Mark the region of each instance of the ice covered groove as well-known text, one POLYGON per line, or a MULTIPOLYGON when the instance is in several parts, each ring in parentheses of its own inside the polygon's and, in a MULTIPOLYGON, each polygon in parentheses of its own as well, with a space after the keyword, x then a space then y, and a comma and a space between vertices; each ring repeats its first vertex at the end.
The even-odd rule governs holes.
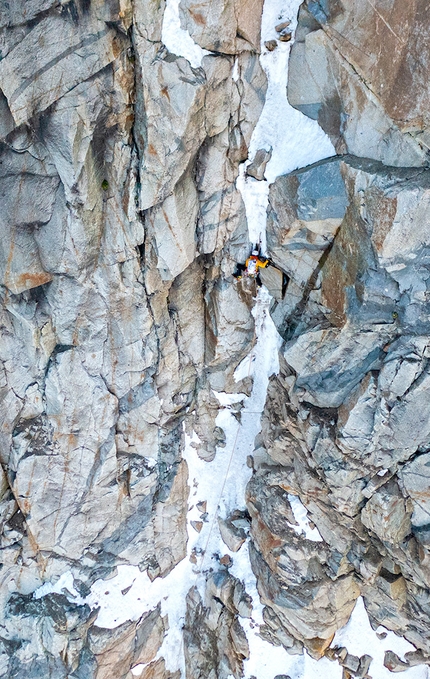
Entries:
POLYGON ((179 15, 179 6, 180 0, 167 0, 164 13, 162 28, 162 41, 168 50, 173 54, 186 58, 194 69, 201 66, 201 63, 204 56, 209 53, 194 42, 187 30, 181 27, 179 15))
MULTIPOLYGON (((262 51, 261 62, 268 78, 268 87, 265 106, 252 136, 248 161, 242 166, 237 183, 245 204, 250 242, 260 244, 262 251, 266 253, 266 214, 269 186, 279 176, 298 168, 306 166, 335 154, 333 145, 316 121, 311 120, 289 105, 286 94, 288 74, 288 58, 292 43, 279 43, 274 51, 264 49, 264 42, 276 38, 275 25, 282 21, 290 20, 293 32, 297 24, 297 13, 301 1, 280 2, 276 0, 265 0, 262 23, 262 51), (265 180, 259 181, 246 175, 245 167, 259 149, 271 150, 272 154, 265 171, 265 180)), ((279 648, 273 649, 257 635, 255 626, 262 622, 262 607, 259 599, 245 544, 235 558, 231 572, 244 580, 248 593, 253 597, 253 621, 243 623, 250 648, 250 658, 245 662, 246 676, 267 677, 285 673, 293 679, 340 679, 343 675, 342 667, 324 658, 318 661, 312 659, 306 652, 301 656, 289 656, 279 648)), ((360 637, 362 628, 369 632, 366 649, 361 648, 359 655, 370 654, 376 648, 370 675, 375 679, 385 679, 389 673, 383 665, 385 651, 391 643, 391 649, 400 654, 403 648, 413 648, 409 643, 392 635, 384 647, 371 628, 361 598, 345 630, 346 639, 360 637)), ((295 518, 299 525, 291 527, 299 534, 304 533, 307 539, 318 542, 323 541, 317 528, 311 528, 306 509, 297 496, 289 494, 288 498, 295 518)), ((428 677, 428 669, 422 666, 413 669, 416 673, 408 676, 423 679, 428 677)), ((243 377, 246 369, 244 360, 237 370, 237 376, 243 377)), ((349 653, 355 653, 348 641, 347 645, 349 653)), ((343 638, 340 630, 334 641, 343 638)))
POLYGON ((242 164, 239 171, 239 175, 236 183, 244 201, 250 242, 254 244, 259 243, 261 247, 262 253, 266 252, 266 212, 268 203, 269 185, 267 181, 259 181, 245 174, 245 164, 242 164))
POLYGON ((266 252, 265 220, 270 185, 279 176, 336 154, 333 145, 316 120, 312 120, 290 105, 287 98, 288 63, 291 47, 294 41, 294 31, 297 25, 297 15, 301 0, 265 0, 263 8, 261 40, 262 51, 260 61, 268 79, 268 85, 264 107, 253 133, 249 149, 249 159, 241 166, 237 183, 245 204, 251 243, 261 243, 262 252, 266 252), (271 156, 265 171, 265 180, 259 181, 246 175, 245 169, 259 149, 271 150, 271 156), (292 42, 277 42, 276 50, 270 51, 265 47, 265 42, 275 39, 278 35, 275 30, 275 25, 287 20, 291 22, 290 26, 293 33, 292 42))
POLYGON ((294 34, 297 24, 297 13, 302 0, 265 0, 262 18, 262 52, 260 60, 268 79, 268 87, 264 108, 252 136, 249 153, 250 160, 258 149, 263 148, 267 150, 272 149, 272 156, 267 166, 265 176, 270 185, 278 176, 299 168, 304 167, 324 158, 335 155, 335 150, 329 138, 316 121, 310 119, 289 104, 286 91, 288 76, 288 62, 291 46, 294 41, 294 34), (264 43, 278 37, 274 27, 281 22, 287 20, 291 22, 290 27, 293 32, 292 42, 278 42, 276 49, 272 51, 266 49, 264 43))

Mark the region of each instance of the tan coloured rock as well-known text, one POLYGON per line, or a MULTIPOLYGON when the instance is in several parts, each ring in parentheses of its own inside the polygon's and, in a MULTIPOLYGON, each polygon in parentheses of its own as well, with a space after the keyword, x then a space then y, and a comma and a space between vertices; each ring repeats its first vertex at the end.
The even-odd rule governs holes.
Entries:
POLYGON ((272 153, 271 154, 272 149, 268 150, 263 149, 259 149, 256 153, 253 160, 246 168, 246 174, 253 177, 259 181, 263 180, 264 176, 265 169, 267 164, 270 160, 272 153))
POLYGON ((195 235, 198 211, 198 201, 195 186, 190 176, 185 176, 176 186, 172 195, 166 198, 159 207, 152 208, 148 214, 147 219, 154 234, 158 259, 157 267, 163 280, 172 280, 188 267, 195 258, 196 248, 195 235))
POLYGON ((152 662, 146 667, 142 671, 140 675, 135 673, 130 673, 130 677, 128 674, 126 679, 132 679, 137 676, 138 679, 180 679, 180 675, 179 671, 173 673, 165 668, 166 666, 164 658, 160 658, 159 660, 152 662))
POLYGON ((262 0, 247 0, 243 2, 236 0, 216 0, 209 7, 203 2, 192 2, 188 0, 182 0, 180 4, 181 23, 189 32, 194 41, 205 49, 226 54, 235 54, 242 51, 250 50, 258 52, 260 47, 260 32, 262 8, 262 0))
POLYGON ((397 544, 403 540, 411 531, 411 510, 408 511, 408 504, 402 496, 396 484, 388 483, 375 493, 367 503, 362 511, 361 516, 363 523, 374 532, 376 533, 383 542, 388 541, 397 544))
POLYGON ((127 622, 113 630, 94 627, 89 630, 89 644, 91 651, 96 655, 97 667, 95 675, 96 679, 109 679, 113 676, 125 676, 127 668, 135 665, 149 663, 155 656, 162 642, 165 631, 159 610, 155 609, 141 618, 138 622, 127 622))

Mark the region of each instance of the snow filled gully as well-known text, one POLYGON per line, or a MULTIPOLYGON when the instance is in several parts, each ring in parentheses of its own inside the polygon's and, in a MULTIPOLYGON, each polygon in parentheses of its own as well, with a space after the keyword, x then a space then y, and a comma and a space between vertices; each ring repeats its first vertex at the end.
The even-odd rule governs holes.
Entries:
MULTIPOLYGON (((132 566, 119 566, 116 577, 95 582, 88 597, 82 599, 75 590, 72 572, 64 573, 55 584, 47 583, 34 592, 35 599, 52 592, 64 593, 76 603, 99 609, 96 625, 112 630, 128 620, 136 620, 160 604, 162 616, 168 616, 169 628, 155 659, 163 657, 169 671, 181 670, 182 679, 186 678, 182 631, 185 618, 186 596, 191 586, 197 586, 203 598, 207 570, 218 567, 219 554, 228 554, 233 562, 229 572, 242 581, 248 594, 252 597, 253 611, 251 619, 240 619, 249 642, 250 656, 245 662, 245 679, 273 679, 277 674, 287 675, 293 679, 342 679, 342 667, 324 658, 317 662, 306 655, 291 656, 281 647, 274 647, 257 635, 263 608, 258 596, 255 578, 250 566, 247 540, 236 554, 229 551, 221 539, 217 517, 226 517, 235 509, 245 509, 245 489, 252 472, 246 464, 247 456, 253 452, 255 438, 258 433, 270 375, 278 372, 278 351, 280 339, 269 314, 270 296, 263 287, 258 293, 253 311, 256 325, 256 344, 234 374, 237 381, 248 375, 253 377, 252 395, 215 393, 221 406, 216 422, 226 433, 226 446, 218 449, 213 461, 207 463, 198 457, 195 447, 198 437, 185 435, 184 457, 189 467, 190 495, 189 499, 187 556, 164 578, 156 578, 152 583, 147 574, 132 566), (201 521, 202 503, 207 517, 198 533, 190 522, 201 521), (236 419, 232 405, 242 402, 241 423, 236 419)), ((316 122, 307 118, 289 105, 286 95, 290 43, 279 42, 276 50, 268 52, 263 43, 276 38, 275 25, 288 19, 294 33, 300 0, 265 0, 262 20, 262 49, 261 62, 268 79, 266 102, 251 141, 249 159, 241 168, 237 184, 245 203, 251 244, 260 241, 264 252, 266 215, 269 187, 276 177, 334 154, 333 146, 316 122), (265 180, 260 181, 246 176, 245 169, 258 149, 271 150, 271 158, 266 168, 265 180)), ((415 647, 383 628, 373 631, 360 597, 347 626, 336 634, 333 644, 346 646, 353 655, 370 654, 373 658, 370 670, 373 679, 387 679, 393 675, 383 666, 384 651, 390 649, 400 656, 415 647)), ((179 25, 179 0, 167 0, 163 26, 162 38, 169 51, 188 59, 193 67, 198 67, 206 51, 201 49, 179 25)), ((322 541, 318 530, 310 526, 305 508, 297 497, 288 495, 297 526, 291 526, 311 540, 322 541)), ((401 675, 406 679, 427 679, 428 667, 419 666, 408 670, 401 675)), ((145 665, 130 668, 133 675, 139 678, 145 665)))

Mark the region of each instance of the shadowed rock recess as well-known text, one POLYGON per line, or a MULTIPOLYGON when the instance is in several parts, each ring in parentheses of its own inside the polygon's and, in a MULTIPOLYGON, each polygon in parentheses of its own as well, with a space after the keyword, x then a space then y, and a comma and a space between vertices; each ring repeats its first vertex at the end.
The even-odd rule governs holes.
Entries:
MULTIPOLYGON (((25 679, 180 679, 170 660, 157 654, 170 624, 159 605, 110 631, 97 625, 97 610, 65 591, 34 598, 35 589, 71 570, 78 598, 84 600, 96 580, 114 576, 119 565, 136 566, 153 580, 167 576, 186 556, 188 497, 192 483, 183 454, 185 431, 198 433, 198 456, 210 462, 223 436, 215 421, 220 405, 212 392, 250 393, 250 378, 235 382, 233 372, 255 342, 253 299, 232 277, 236 262, 244 262, 250 249, 244 203, 235 183, 264 104, 267 82, 259 60, 262 0, 181 0, 179 10, 181 25, 204 51, 200 68, 168 51, 161 40, 165 0, 0 0, 0 275, 1 279, 0 400, 0 678, 25 679)), ((327 655, 335 632, 346 624, 360 594, 375 628, 380 624, 411 641, 420 652, 405 659, 403 669, 430 657, 430 93, 430 6, 426 0, 307 0, 302 4, 290 62, 288 98, 292 105, 319 123, 333 141, 338 156, 280 177, 270 187, 267 217, 267 253, 289 279, 285 295, 271 302, 271 315, 282 338, 279 375, 271 377, 247 491, 247 510, 236 515, 250 530, 249 553, 265 615, 261 635, 274 645, 318 658, 327 655), (288 493, 300 497, 323 540, 315 543, 293 530, 288 493)), ((251 618, 252 605, 242 582, 222 565, 207 575, 205 598, 190 581, 183 635, 186 679, 240 679, 251 650, 240 620, 251 618)), ((236 553, 246 538, 246 531, 221 518, 220 525, 230 550, 236 553)), ((402 669, 402 662, 391 652, 385 664, 402 669)), ((363 662, 345 676, 365 676, 363 662)))

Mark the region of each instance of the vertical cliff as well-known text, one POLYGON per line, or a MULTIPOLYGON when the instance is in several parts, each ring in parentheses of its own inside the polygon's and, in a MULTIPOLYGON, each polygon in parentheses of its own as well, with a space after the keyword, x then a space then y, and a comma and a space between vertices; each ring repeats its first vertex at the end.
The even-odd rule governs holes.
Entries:
POLYGON ((363 602, 375 629, 380 624, 412 643, 387 635, 385 666, 425 678, 430 651, 428 595, 429 320, 428 299, 429 200, 428 145, 428 8, 424 2, 304 2, 297 21, 298 2, 275 3, 262 0, 161 1, 145 0, 0 0, 1 391, 0 498, 0 677, 35 679, 202 679, 306 677, 313 672, 373 677, 370 647, 359 653, 340 631, 363 602), (258 291, 254 280, 236 281, 231 274, 258 239, 273 264, 258 291))

